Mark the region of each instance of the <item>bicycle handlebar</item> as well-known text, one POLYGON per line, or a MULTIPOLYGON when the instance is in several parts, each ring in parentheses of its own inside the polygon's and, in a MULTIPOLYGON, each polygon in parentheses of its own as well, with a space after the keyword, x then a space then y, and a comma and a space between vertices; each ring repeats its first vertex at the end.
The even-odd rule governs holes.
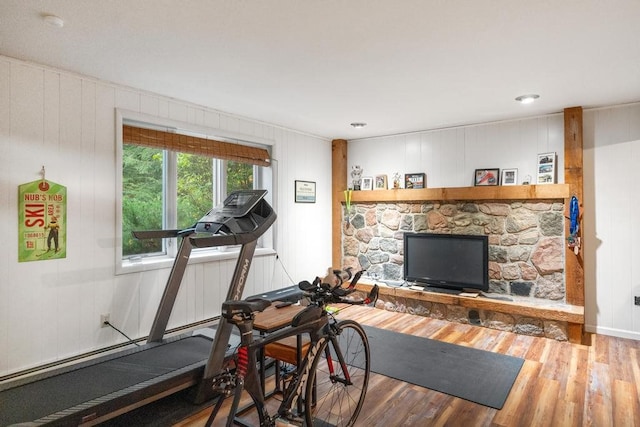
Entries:
POLYGON ((327 275, 322 279, 318 277, 311 283, 304 281, 300 282, 298 286, 310 300, 325 303, 368 304, 377 300, 378 294, 378 286, 374 285, 369 294, 364 300, 354 300, 345 298, 356 290, 356 285, 365 270, 359 271, 353 275, 351 266, 344 270, 334 270, 329 268, 327 275), (348 287, 342 287, 344 281, 351 279, 348 287))

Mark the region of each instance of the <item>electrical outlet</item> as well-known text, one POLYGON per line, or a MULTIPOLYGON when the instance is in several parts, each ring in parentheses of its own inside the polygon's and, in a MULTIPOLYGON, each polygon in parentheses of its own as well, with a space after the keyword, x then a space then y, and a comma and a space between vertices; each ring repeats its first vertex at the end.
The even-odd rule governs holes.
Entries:
POLYGON ((110 322, 110 314, 106 313, 108 314, 101 314, 100 317, 100 324, 102 328, 109 326, 106 324, 110 322))

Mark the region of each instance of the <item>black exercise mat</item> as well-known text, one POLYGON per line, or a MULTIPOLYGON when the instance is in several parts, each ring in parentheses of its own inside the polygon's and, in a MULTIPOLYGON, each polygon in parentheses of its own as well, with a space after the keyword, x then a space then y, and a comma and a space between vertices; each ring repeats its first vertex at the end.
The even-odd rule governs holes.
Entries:
POLYGON ((371 371, 406 382, 441 392, 493 408, 501 409, 525 360, 519 358, 461 346, 430 339, 395 332, 372 327, 364 326, 370 343, 371 355, 371 371))

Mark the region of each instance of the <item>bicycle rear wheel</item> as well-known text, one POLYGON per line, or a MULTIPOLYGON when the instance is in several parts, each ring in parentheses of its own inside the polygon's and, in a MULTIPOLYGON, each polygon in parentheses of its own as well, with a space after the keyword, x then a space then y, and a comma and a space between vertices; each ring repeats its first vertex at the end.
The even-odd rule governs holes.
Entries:
POLYGON ((344 426, 351 426, 357 418, 364 402, 367 389, 370 371, 370 352, 368 339, 364 330, 356 321, 344 320, 336 324, 337 332, 336 336, 325 341, 319 350, 312 364, 305 395, 305 417, 307 426, 321 425, 344 426))

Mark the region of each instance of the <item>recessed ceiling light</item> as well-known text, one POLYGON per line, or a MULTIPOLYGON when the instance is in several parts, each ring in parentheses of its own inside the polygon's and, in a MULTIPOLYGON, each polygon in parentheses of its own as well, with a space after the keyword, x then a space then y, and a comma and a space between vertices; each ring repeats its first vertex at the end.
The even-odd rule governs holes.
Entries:
POLYGON ((541 96, 534 94, 529 94, 527 95, 522 95, 515 98, 515 100, 524 104, 528 104, 532 103, 541 96))
POLYGON ((355 128, 362 128, 366 126, 367 124, 363 122, 355 122, 351 123, 351 126, 355 128))
POLYGON ((55 27, 62 28, 64 25, 64 20, 57 16, 48 14, 43 16, 44 21, 50 25, 55 27))

